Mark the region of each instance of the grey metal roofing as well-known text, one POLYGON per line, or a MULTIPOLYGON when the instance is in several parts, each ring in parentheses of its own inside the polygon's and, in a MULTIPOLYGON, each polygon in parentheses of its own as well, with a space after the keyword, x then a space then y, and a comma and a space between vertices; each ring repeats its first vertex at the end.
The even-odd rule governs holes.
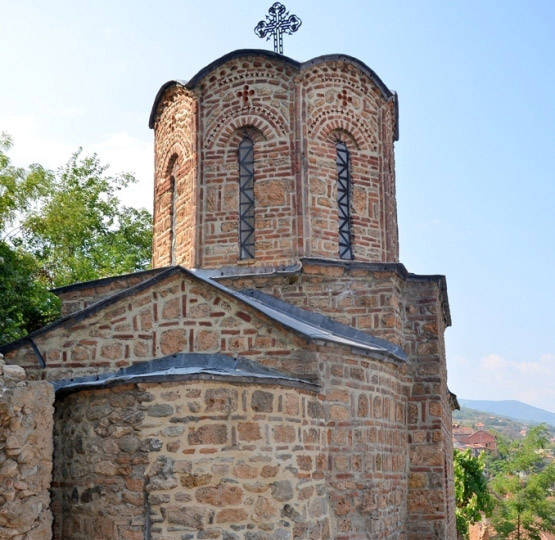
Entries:
POLYGON ((151 269, 139 271, 131 273, 97 279, 84 282, 77 282, 72 284, 51 289, 50 292, 57 294, 63 294, 68 292, 85 288, 93 288, 109 284, 115 281, 124 280, 130 278, 140 278, 147 279, 152 276, 154 276, 163 271, 166 268, 151 268, 151 269))
POLYGON ((119 370, 115 372, 55 381, 51 382, 57 394, 64 394, 86 389, 98 388, 121 384, 135 384, 149 382, 159 382, 178 381, 196 379, 221 380, 232 380, 236 382, 271 384, 276 384, 284 386, 291 386, 319 392, 320 386, 312 382, 289 376, 273 369, 268 368, 244 358, 217 354, 180 353, 136 364, 119 370))
POLYGON ((314 65, 325 62, 340 61, 351 64, 367 75, 380 90, 382 96, 386 99, 393 99, 395 103, 395 140, 398 140, 399 135, 398 128, 398 97, 396 93, 391 91, 374 71, 363 62, 356 58, 349 55, 341 54, 335 54, 323 55, 304 62, 300 62, 286 56, 268 50, 260 49, 239 49, 226 54, 212 62, 203 68, 188 81, 180 80, 171 80, 162 85, 155 98, 149 119, 149 126, 152 130, 154 126, 157 108, 160 100, 167 89, 173 86, 178 85, 190 89, 195 88, 204 77, 214 70, 232 59, 251 56, 259 56, 286 64, 298 71, 302 71, 314 65))
MULTIPOLYGON (((140 292, 177 273, 182 273, 215 288, 262 313, 289 330, 311 341, 327 342, 348 346, 362 352, 374 354, 382 358, 388 358, 398 361, 406 361, 406 356, 403 350, 389 341, 381 340, 348 326, 336 322, 329 318, 288 304, 268 295, 251 291, 240 292, 231 289, 206 276, 205 272, 185 269, 179 265, 162 270, 152 277, 134 286, 124 289, 93 304, 84 309, 65 316, 42 328, 18 340, 0 347, 0 353, 5 353, 27 343, 31 344, 37 353, 33 339, 57 327, 78 322, 121 299, 140 292)), ((39 363, 45 362, 38 354, 39 363)))
POLYGON ((326 316, 297 307, 257 290, 249 289, 236 292, 235 296, 244 300, 249 297, 252 306, 284 325, 299 332, 313 340, 318 340, 336 343, 371 352, 393 357, 398 360, 406 361, 407 357, 402 348, 388 341, 374 337, 366 333, 349 326, 340 323, 326 316))
POLYGON ((202 275, 206 278, 219 279, 231 279, 235 277, 248 277, 256 275, 266 275, 270 276, 283 275, 297 275, 302 272, 303 265, 312 265, 340 267, 350 270, 355 269, 367 270, 371 272, 393 272, 403 280, 419 282, 432 282, 438 285, 440 292, 440 299, 446 326, 451 326, 452 322, 451 318, 448 298, 446 278, 441 274, 417 274, 409 272, 402 263, 364 262, 352 260, 329 259, 310 257, 301 257, 299 263, 291 265, 278 267, 241 267, 233 266, 216 269, 204 270, 195 269, 194 272, 202 275))

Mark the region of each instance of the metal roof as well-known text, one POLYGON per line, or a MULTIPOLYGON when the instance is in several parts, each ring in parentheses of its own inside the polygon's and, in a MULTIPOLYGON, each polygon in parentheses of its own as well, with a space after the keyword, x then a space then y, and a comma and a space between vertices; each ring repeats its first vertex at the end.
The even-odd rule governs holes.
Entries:
POLYGON ((244 358, 218 354, 180 353, 136 364, 112 373, 107 373, 51 382, 57 394, 65 394, 86 389, 99 388, 121 384, 134 384, 150 382, 164 382, 196 379, 221 380, 230 380, 237 382, 268 384, 274 384, 296 387, 319 392, 320 386, 312 382, 289 376, 273 369, 268 368, 244 358))
POLYGON ((0 353, 6 353, 26 343, 34 344, 33 339, 57 327, 81 321, 115 302, 144 290, 167 278, 179 273, 189 276, 232 297, 241 302, 250 306, 289 330, 311 341, 331 343, 348 346, 360 352, 371 353, 385 359, 404 362, 407 358, 403 350, 391 342, 377 338, 348 326, 341 324, 326 316, 299 308, 266 294, 254 290, 236 291, 225 286, 208 276, 208 272, 200 270, 188 270, 178 265, 163 270, 146 280, 136 285, 120 291, 93 304, 84 309, 68 315, 24 337, 0 347, 0 353))

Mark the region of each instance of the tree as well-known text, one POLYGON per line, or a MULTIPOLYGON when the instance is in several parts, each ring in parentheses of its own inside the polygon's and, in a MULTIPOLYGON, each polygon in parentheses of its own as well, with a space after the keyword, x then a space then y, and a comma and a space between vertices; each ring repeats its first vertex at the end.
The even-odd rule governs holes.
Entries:
POLYGON ((106 175, 107 166, 101 164, 97 156, 83 157, 80 150, 73 154, 67 164, 54 173, 36 164, 26 169, 13 167, 7 153, 11 146, 11 139, 3 133, 0 137, 0 315, 0 344, 16 339, 42 326, 59 316, 59 299, 48 292, 48 288, 146 269, 150 262, 151 238, 151 217, 148 211, 124 206, 118 197, 118 192, 137 180, 130 174, 106 175))
POLYGON ((13 145, 12 141, 8 134, 1 132, 0 137, 0 229, 2 241, 9 234, 8 227, 16 219, 17 215, 29 211, 32 204, 41 196, 46 194, 51 181, 51 174, 39 165, 31 165, 29 170, 13 166, 7 153, 13 145))
POLYGON ((501 471, 490 483, 497 500, 497 504, 492 519, 493 524, 501 539, 532 540, 540 540, 541 531, 555 533, 555 502, 553 495, 555 488, 555 463, 547 460, 543 450, 548 444, 548 430, 544 424, 530 429, 525 438, 512 444, 505 461, 501 467, 501 471))
POLYGON ((101 164, 97 156, 82 157, 79 149, 53 177, 47 194, 42 197, 40 210, 26 215, 22 221, 21 238, 27 250, 40 260, 46 283, 56 287, 79 281, 86 281, 103 277, 145 269, 150 261, 151 237, 151 217, 149 211, 123 206, 118 197, 118 192, 137 180, 131 175, 125 174, 110 176, 106 175, 107 166, 101 164))
POLYGON ((483 514, 490 516, 493 508, 493 500, 488 491, 487 482, 484 472, 484 464, 483 455, 474 458, 469 449, 464 452, 454 449, 454 477, 456 504, 456 522, 458 535, 463 538, 468 538, 469 525, 480 521, 483 514))
POLYGON ((40 269, 34 257, 19 250, 14 249, 4 242, 0 240, 0 344, 20 338, 29 332, 46 324, 59 316, 60 308, 60 302, 57 296, 49 292, 47 287, 38 277, 40 269))

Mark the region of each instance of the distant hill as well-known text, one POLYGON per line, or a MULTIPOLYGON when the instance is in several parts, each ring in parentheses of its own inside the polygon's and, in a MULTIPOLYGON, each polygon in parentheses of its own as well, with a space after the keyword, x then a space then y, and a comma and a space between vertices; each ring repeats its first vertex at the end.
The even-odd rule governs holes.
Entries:
POLYGON ((525 422, 542 423, 546 423, 555 426, 555 414, 546 410, 532 406, 516 400, 493 401, 483 400, 471 400, 458 398, 460 406, 504 416, 525 422))

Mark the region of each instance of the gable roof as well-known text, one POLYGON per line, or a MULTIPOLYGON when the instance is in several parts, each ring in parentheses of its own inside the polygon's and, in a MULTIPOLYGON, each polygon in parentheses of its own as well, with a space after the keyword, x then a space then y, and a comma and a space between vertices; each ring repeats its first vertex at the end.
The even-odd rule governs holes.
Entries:
POLYGON ((348 326, 339 323, 327 317, 294 306, 258 291, 235 291, 203 275, 180 266, 172 266, 162 271, 136 285, 123 290, 90 305, 82 310, 69 314, 38 330, 24 337, 0 347, 0 353, 6 353, 27 344, 31 345, 39 357, 39 361, 43 362, 34 343, 34 339, 59 327, 71 325, 81 321, 122 299, 152 287, 163 280, 178 274, 182 274, 216 289, 263 314, 290 331, 312 342, 326 342, 349 346, 359 352, 376 355, 381 358, 401 362, 406 361, 406 355, 401 348, 385 340, 382 340, 348 326))

